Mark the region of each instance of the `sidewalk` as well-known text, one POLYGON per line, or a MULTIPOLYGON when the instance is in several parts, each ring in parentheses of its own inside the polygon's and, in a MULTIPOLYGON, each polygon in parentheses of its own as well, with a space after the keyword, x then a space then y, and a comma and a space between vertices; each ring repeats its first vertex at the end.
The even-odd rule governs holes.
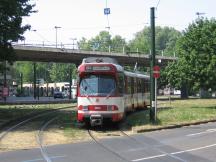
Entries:
POLYGON ((1 106, 3 104, 41 104, 56 103, 72 103, 72 98, 71 100, 67 98, 62 99, 58 98, 59 99, 55 99, 52 97, 39 97, 39 100, 38 98, 34 99, 34 97, 22 97, 11 96, 7 97, 6 101, 3 100, 5 99, 1 99, 0 102, 1 106))

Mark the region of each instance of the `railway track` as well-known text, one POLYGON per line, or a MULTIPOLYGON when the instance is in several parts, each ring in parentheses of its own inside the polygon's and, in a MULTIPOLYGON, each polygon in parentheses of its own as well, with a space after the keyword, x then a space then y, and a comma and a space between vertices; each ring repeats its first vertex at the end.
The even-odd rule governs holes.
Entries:
MULTIPOLYGON (((16 124, 10 125, 10 127, 4 130, 0 135, 0 142, 1 142, 11 133, 15 130, 19 128, 24 127, 27 125, 27 127, 31 128, 32 123, 37 124, 35 129, 39 130, 35 133, 35 137, 32 133, 30 138, 34 137, 32 138, 36 137, 34 142, 38 144, 36 145, 39 147, 42 156, 46 162, 51 162, 51 160, 49 159, 43 146, 43 132, 46 127, 59 117, 54 114, 60 110, 62 110, 72 108, 76 106, 71 106, 69 107, 63 107, 45 111, 46 112, 41 112, 30 117, 23 117, 22 121, 17 122, 16 124), (29 123, 29 127, 28 125, 29 123)), ((11 122, 14 123, 14 122, 15 121, 11 122)))
MULTIPOLYGON (((0 132, 6 131, 6 132, 16 128, 17 127, 18 127, 23 124, 24 124, 29 121, 33 119, 38 117, 43 116, 43 114, 49 113, 53 111, 57 111, 63 109, 70 108, 74 108, 77 106, 66 106, 68 107, 63 107, 47 110, 41 111, 37 113, 30 113, 25 115, 21 117, 16 118, 8 121, 2 125, 0 127, 0 132)), ((6 133, 1 133, 0 136, 0 142, 3 137, 1 136, 5 136, 4 135, 2 135, 6 133)))
MULTIPOLYGON (((156 147, 158 146, 152 146, 149 144, 142 141, 140 141, 134 137, 130 135, 129 135, 123 130, 119 127, 118 126, 118 131, 119 135, 117 136, 121 137, 125 137, 129 139, 131 142, 132 140, 134 144, 139 145, 140 149, 143 148, 141 149, 146 149, 150 147, 153 148, 158 151, 164 154, 168 154, 166 155, 169 156, 173 158, 178 159, 180 161, 186 162, 184 161, 180 158, 174 155, 172 155, 168 153, 163 151, 159 148, 156 147)), ((110 152, 111 153, 120 159, 127 162, 132 161, 127 159, 111 148, 107 146, 98 139, 99 138, 95 136, 94 133, 95 129, 94 131, 90 129, 87 129, 88 133, 92 140, 106 151, 110 152)))
POLYGON ((52 162, 51 158, 49 157, 46 151, 46 150, 43 145, 43 135, 44 129, 46 129, 48 125, 52 123, 52 122, 58 118, 59 117, 54 117, 49 120, 45 122, 44 123, 39 131, 38 130, 37 137, 37 142, 39 146, 41 154, 44 160, 46 160, 46 162, 52 162))
POLYGON ((93 135, 92 130, 89 129, 87 130, 89 135, 93 141, 105 150, 111 153, 121 160, 126 161, 124 162, 129 162, 129 160, 128 160, 116 152, 112 149, 108 147, 102 143, 100 141, 97 137, 93 135))

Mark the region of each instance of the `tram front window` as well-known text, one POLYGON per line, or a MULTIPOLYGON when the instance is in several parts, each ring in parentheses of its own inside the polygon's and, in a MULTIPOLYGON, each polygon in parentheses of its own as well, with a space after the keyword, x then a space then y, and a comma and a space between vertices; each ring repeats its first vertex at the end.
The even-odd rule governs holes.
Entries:
POLYGON ((115 80, 113 76, 99 75, 88 75, 81 79, 80 86, 80 94, 83 96, 105 96, 109 95, 109 96, 113 94, 114 93, 116 88, 116 84, 115 80))

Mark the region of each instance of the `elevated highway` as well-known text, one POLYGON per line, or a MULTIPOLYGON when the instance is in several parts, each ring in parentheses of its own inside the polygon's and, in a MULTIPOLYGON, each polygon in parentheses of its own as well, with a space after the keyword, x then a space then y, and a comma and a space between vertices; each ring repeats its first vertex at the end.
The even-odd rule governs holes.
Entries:
MULTIPOLYGON (((24 61, 45 62, 50 62, 69 63, 73 63, 77 65, 81 63, 83 58, 90 57, 96 57, 94 56, 103 57, 111 57, 117 59, 118 63, 122 65, 129 65, 134 66, 136 63, 140 66, 149 66, 149 55, 139 54, 133 54, 113 53, 106 52, 90 51, 84 51, 75 49, 75 50, 71 49, 57 48, 44 47, 26 46, 18 45, 14 45, 15 52, 17 57, 17 61, 24 61)), ((156 56, 156 60, 158 63, 159 61, 161 66, 166 66, 168 62, 173 61, 174 61, 178 58, 172 57, 156 56)))

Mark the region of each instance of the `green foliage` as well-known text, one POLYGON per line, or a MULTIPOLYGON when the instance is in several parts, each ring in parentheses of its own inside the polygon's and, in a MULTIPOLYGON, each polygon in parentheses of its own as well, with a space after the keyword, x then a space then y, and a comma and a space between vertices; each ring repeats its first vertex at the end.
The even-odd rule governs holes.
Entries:
MULTIPOLYGON (((156 34, 155 38, 156 44, 156 52, 157 54, 161 54, 163 50, 165 56, 166 55, 169 56, 173 56, 173 54, 175 51, 175 46, 176 42, 181 35, 181 33, 173 28, 165 27, 164 28, 157 26, 156 29, 156 34)), ((132 40, 131 40, 129 44, 130 52, 134 52, 138 50, 139 52, 143 53, 148 54, 151 48, 151 31, 150 27, 146 27, 141 31, 136 33, 135 38, 132 40)))
POLYGON ((180 87, 183 85, 187 85, 191 90, 196 91, 200 89, 206 90, 210 89, 215 90, 216 88, 215 79, 216 81, 216 20, 214 19, 209 20, 202 18, 203 19, 198 19, 190 25, 183 34, 177 43, 177 52, 179 56, 178 61, 174 63, 170 63, 167 67, 165 71, 166 74, 166 78, 169 83, 175 87, 180 87))
MULTIPOLYGON (((20 61, 16 62, 15 66, 14 66, 16 71, 15 74, 14 78, 20 78, 20 75, 22 72, 23 76, 23 82, 33 83, 33 63, 31 62, 18 62, 20 61)), ((17 80, 20 81, 20 79, 17 80)))
POLYGON ((4 60, 8 60, 11 64, 15 59, 15 55, 12 47, 11 42, 15 41, 22 40, 24 39, 23 34, 26 30, 30 29, 30 25, 26 25, 22 26, 22 17, 25 16, 29 16, 29 14, 34 12, 36 12, 32 10, 34 6, 35 5, 30 4, 28 0, 9 0, 11 1, 5 0, 1 0, 0 3, 0 61, 4 60))
MULTIPOLYGON (((43 78, 45 82, 69 82, 69 68, 71 68, 72 74, 72 78, 76 78, 76 66, 73 64, 54 63, 36 63, 36 77, 39 78, 43 78)), ((14 67, 15 70, 13 78, 20 78, 20 75, 22 72, 23 76, 23 82, 26 83, 33 83, 34 76, 33 75, 33 62, 23 62, 17 61, 14 67)), ((19 79, 17 79, 18 81, 19 83, 19 79)))
POLYGON ((107 52, 109 51, 109 47, 112 52, 122 52, 123 47, 126 45, 126 41, 122 37, 118 35, 113 38, 112 37, 109 33, 110 32, 105 31, 101 31, 98 35, 93 38, 89 40, 87 40, 84 38, 83 37, 81 41, 79 41, 79 48, 83 50, 89 50, 100 51, 107 52))
POLYGON ((53 64, 50 71, 50 77, 53 83, 54 82, 69 82, 69 77, 70 67, 72 70, 72 78, 76 78, 76 66, 73 64, 69 64, 57 63, 53 63, 53 64))

